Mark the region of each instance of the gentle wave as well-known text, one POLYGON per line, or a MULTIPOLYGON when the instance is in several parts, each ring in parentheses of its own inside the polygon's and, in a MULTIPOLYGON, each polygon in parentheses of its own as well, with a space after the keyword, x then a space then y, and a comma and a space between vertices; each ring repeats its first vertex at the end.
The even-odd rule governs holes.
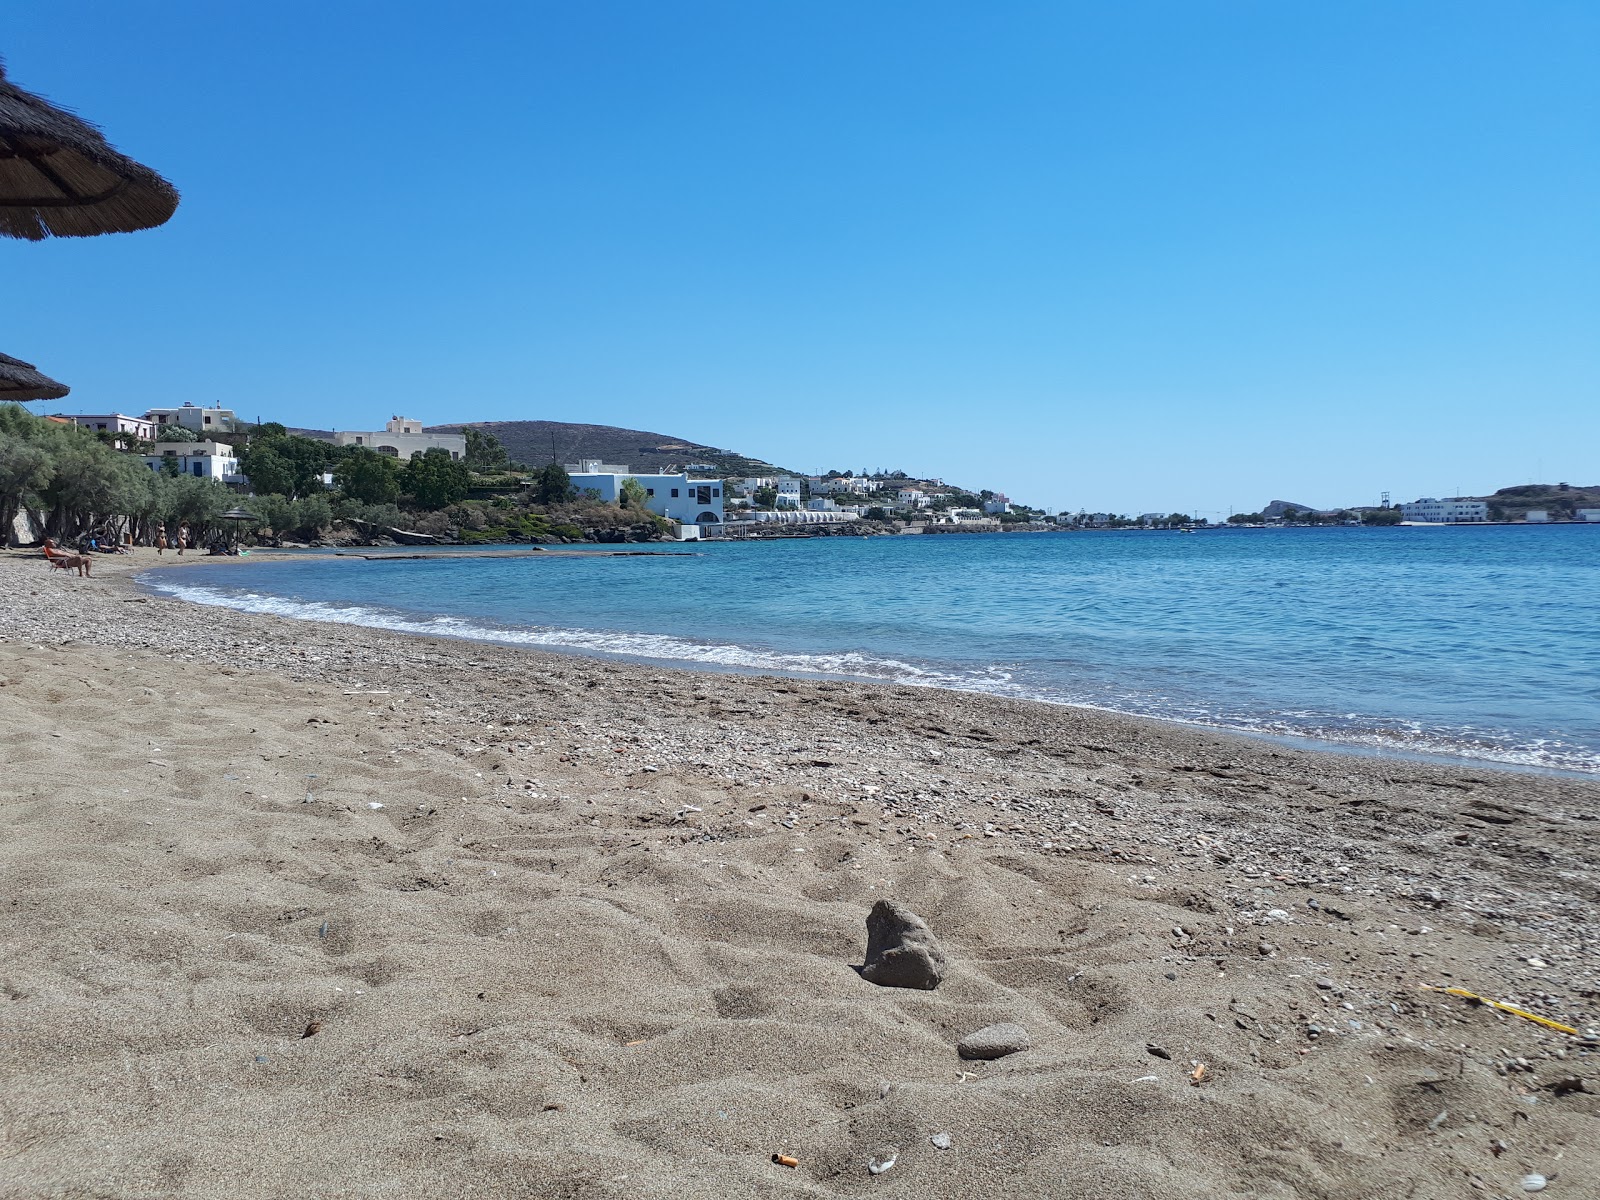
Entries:
POLYGON ((1017 680, 1015 669, 997 664, 963 671, 853 652, 815 653, 785 652, 726 643, 702 642, 670 635, 555 627, 503 627, 447 616, 423 616, 363 605, 340 605, 244 591, 229 591, 156 579, 143 581, 153 590, 194 603, 294 619, 353 625, 420 635, 520 646, 534 646, 637 659, 700 664, 730 670, 830 677, 971 692, 1139 716, 1223 731, 1313 740, 1383 753, 1475 760, 1519 767, 1600 775, 1600 755, 1552 738, 1514 742, 1490 730, 1431 728, 1351 714, 1283 713, 1264 715, 1207 712, 1162 698, 1078 696, 1017 680))
POLYGON ((553 627, 502 627, 445 616, 426 617, 366 606, 345 606, 248 592, 236 593, 162 581, 149 584, 156 590, 179 599, 253 613, 500 644, 551 647, 645 659, 702 663, 732 669, 848 677, 881 682, 1021 695, 1020 691, 1008 691, 1009 673, 999 667, 963 674, 922 667, 903 661, 848 652, 814 654, 766 650, 725 643, 704 643, 669 635, 553 627))

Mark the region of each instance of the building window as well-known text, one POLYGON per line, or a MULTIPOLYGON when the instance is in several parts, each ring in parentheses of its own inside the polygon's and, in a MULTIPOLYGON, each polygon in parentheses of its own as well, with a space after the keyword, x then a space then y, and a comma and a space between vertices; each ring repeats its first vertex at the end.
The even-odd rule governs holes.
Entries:
POLYGON ((651 497, 655 496, 655 488, 646 488, 647 496, 651 497))
POLYGON ((671 491, 671 498, 679 498, 679 489, 674 487, 671 491))
POLYGON ((713 497, 720 497, 720 488, 713 488, 711 493, 713 497))

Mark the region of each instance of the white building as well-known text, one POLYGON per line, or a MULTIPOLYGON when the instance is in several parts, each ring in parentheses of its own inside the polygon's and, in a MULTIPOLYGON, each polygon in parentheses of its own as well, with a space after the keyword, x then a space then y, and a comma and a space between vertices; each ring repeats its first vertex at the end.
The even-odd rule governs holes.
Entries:
POLYGON ((1582 509, 1576 509, 1574 514, 1575 520, 1588 523, 1600 523, 1600 508, 1584 508, 1582 509))
POLYGON ((852 477, 835 477, 823 478, 819 477, 809 480, 813 495, 853 495, 862 496, 869 495, 875 490, 875 486, 869 479, 852 477))
POLYGON ((902 506, 917 509, 927 507, 931 502, 931 498, 919 488, 907 487, 898 489, 896 495, 897 503, 902 506))
POLYGON ((385 430, 380 432, 354 431, 336 431, 333 435, 333 444, 341 446, 365 446, 379 453, 406 460, 423 451, 436 448, 448 451, 454 460, 463 459, 466 453, 466 439, 463 433, 426 433, 420 422, 412 419, 395 416, 386 423, 385 430))
POLYGON ((805 505, 806 510, 817 512, 832 512, 839 511, 840 506, 832 498, 824 497, 812 497, 805 505))
POLYGON ((1488 502, 1474 500, 1422 498, 1418 500, 1400 505, 1404 521, 1430 523, 1484 523, 1488 521, 1488 502))
POLYGON ((117 413, 75 416, 68 418, 79 427, 119 435, 116 439, 119 445, 128 440, 153 441, 156 435, 156 425, 150 420, 117 413))
POLYGON ((1010 498, 1003 493, 995 493, 992 498, 984 502, 983 507, 984 513, 993 516, 1012 512, 1010 498))
POLYGON ((144 420, 156 426, 177 425, 201 434, 234 432, 238 426, 234 410, 222 409, 220 405, 207 408, 198 407, 190 402, 175 408, 151 408, 144 415, 144 420))
POLYGON ((756 511, 739 514, 736 524, 753 525, 800 525, 827 524, 860 520, 859 514, 845 511, 816 511, 808 510, 756 511))
POLYGON ((625 480, 632 478, 645 488, 647 508, 658 514, 685 524, 715 526, 724 522, 723 484, 720 479, 692 479, 685 473, 671 475, 631 474, 625 465, 603 463, 598 460, 585 460, 579 463, 565 465, 572 483, 581 492, 591 492, 604 502, 616 503, 625 480))
POLYGON ((160 471, 166 462, 174 462, 178 473, 201 478, 209 478, 229 483, 245 482, 234 448, 229 445, 207 441, 184 443, 157 443, 156 453, 140 456, 152 471, 160 471))
POLYGON ((1550 523, 1550 515, 1548 510, 1530 510, 1525 514, 1524 521, 1530 523, 1550 523))
POLYGON ((802 507, 802 480, 796 477, 782 476, 771 477, 748 477, 738 481, 738 485, 747 497, 753 498, 758 491, 771 490, 776 493, 774 508, 788 508, 797 509, 802 507))

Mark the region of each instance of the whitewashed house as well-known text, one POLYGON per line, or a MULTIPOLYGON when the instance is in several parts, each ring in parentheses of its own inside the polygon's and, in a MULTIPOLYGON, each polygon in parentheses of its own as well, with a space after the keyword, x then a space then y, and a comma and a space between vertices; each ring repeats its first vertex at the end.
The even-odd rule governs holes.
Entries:
POLYGON ((148 419, 117 413, 108 414, 79 415, 67 418, 79 427, 112 434, 117 444, 123 447, 129 440, 154 441, 156 434, 156 425, 148 419))
POLYGON ((1600 523, 1600 508, 1583 508, 1575 510, 1574 516, 1576 521, 1588 523, 1600 523))
POLYGON ((1002 493, 995 493, 992 498, 984 502, 983 507, 984 514, 997 515, 1010 513, 1012 509, 1009 497, 1002 493))
POLYGON ((1525 522, 1530 523, 1550 523, 1550 514, 1548 510, 1529 510, 1524 517, 1525 522))
POLYGON ((170 408, 151 408, 144 415, 144 420, 155 426, 158 433, 161 426, 176 425, 200 434, 229 433, 236 431, 237 422, 234 410, 223 409, 220 405, 203 408, 187 402, 181 406, 170 408))
POLYGON ((716 526, 724 522, 723 482, 719 479, 692 479, 685 473, 667 475, 633 474, 623 464, 606 464, 595 459, 565 465, 573 486, 581 492, 590 492, 603 501, 614 504, 620 496, 623 483, 628 479, 635 479, 646 490, 646 505, 652 512, 687 525, 716 526))
POLYGON ((896 494, 897 503, 901 506, 913 509, 919 509, 927 507, 931 502, 931 498, 919 488, 911 487, 899 488, 896 494))
POLYGON ((222 443, 204 441, 157 443, 155 453, 140 456, 151 471, 160 471, 166 463, 174 463, 178 473, 199 478, 210 478, 226 483, 247 483, 240 471, 238 458, 233 447, 222 443))
POLYGON ((436 448, 448 451, 452 459, 459 460, 466 456, 466 437, 460 433, 427 433, 420 422, 412 419, 396 416, 387 421, 384 431, 334 431, 333 444, 341 446, 363 446, 378 452, 404 461, 423 451, 436 448))

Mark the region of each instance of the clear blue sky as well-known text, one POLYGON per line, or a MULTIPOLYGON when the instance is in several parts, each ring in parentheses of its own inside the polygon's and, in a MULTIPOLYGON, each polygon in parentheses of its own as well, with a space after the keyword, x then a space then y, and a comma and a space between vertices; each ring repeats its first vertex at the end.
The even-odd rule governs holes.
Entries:
POLYGON ((542 418, 618 424, 691 437, 804 469, 889 466, 1001 490, 1039 505, 1124 511, 1252 509, 1276 497, 1320 506, 1489 489, 1534 478, 1600 483, 1600 7, 1591 0, 1400 2, 863 3, 858 0, 585 0, 577 4, 50 2, 0 14, 0 45, 15 80, 81 112, 180 186, 185 202, 164 229, 85 242, 1 243, 3 348, 74 384, 66 412, 196 401, 295 424, 366 428, 398 411, 429 421, 542 418))

